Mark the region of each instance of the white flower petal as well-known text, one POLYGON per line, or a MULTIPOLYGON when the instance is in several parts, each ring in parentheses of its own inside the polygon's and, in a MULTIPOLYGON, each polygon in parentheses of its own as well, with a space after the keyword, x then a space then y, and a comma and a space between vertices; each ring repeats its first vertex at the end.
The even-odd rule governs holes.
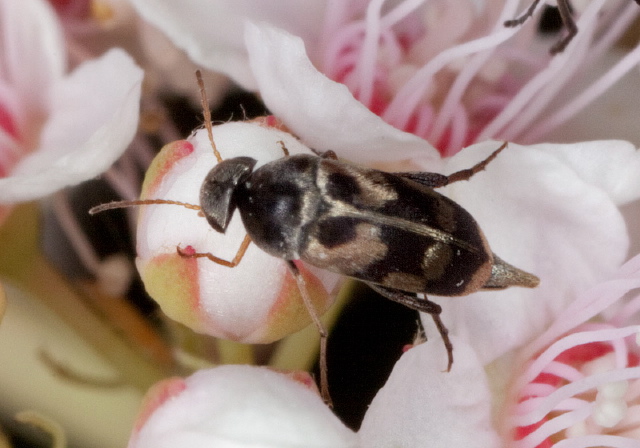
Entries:
POLYGON ((316 69, 307 56, 303 40, 284 31, 263 23, 259 24, 247 23, 245 35, 252 69, 257 81, 259 90, 267 107, 308 145, 319 151, 335 150, 339 156, 357 163, 376 161, 396 161, 417 157, 434 160, 439 159, 437 151, 426 141, 414 135, 399 130, 388 124, 356 100, 345 85, 332 81, 316 69))
POLYGON ((79 67, 67 78, 53 86, 51 111, 42 131, 39 148, 19 162, 9 177, 0 179, 0 202, 12 202, 30 200, 52 193, 59 189, 91 178, 106 170, 124 151, 132 139, 137 129, 141 88, 143 73, 126 53, 115 48, 98 59, 86 62, 79 67))
POLYGON ((406 351, 396 364, 387 382, 373 400, 366 414, 359 432, 361 446, 369 448, 386 447, 421 448, 435 447, 488 448, 500 446, 498 437, 491 425, 491 398, 483 369, 472 349, 461 340, 454 339, 455 361, 451 372, 442 372, 442 360, 447 358, 441 342, 432 340, 406 351))
POLYGON ((0 54, 0 70, 8 83, 15 89, 18 95, 27 108, 45 109, 49 101, 49 94, 51 86, 61 79, 64 73, 66 58, 63 34, 54 12, 47 2, 40 0, 25 0, 21 1, 0 1, 0 54))
MULTIPOLYGON (((596 283, 614 272, 624 260, 628 246, 627 228, 613 198, 622 196, 612 173, 626 173, 629 166, 637 166, 639 154, 630 152, 627 144, 610 142, 605 160, 601 159, 600 145, 594 144, 520 146, 513 143, 491 163, 485 172, 477 174, 468 182, 459 182, 445 189, 446 194, 466 208, 477 220, 494 252, 504 260, 540 277, 541 283, 536 289, 512 288, 502 291, 476 293, 464 298, 439 298, 435 300, 445 308, 442 320, 458 335, 464 334, 473 344, 483 362, 488 363, 508 350, 522 344, 547 327, 578 291, 596 283), (603 160, 599 166, 594 161, 603 160)), ((499 145, 495 142, 486 142, 466 149, 451 159, 448 172, 470 167, 499 145)), ((621 183, 632 188, 623 195, 628 199, 639 194, 640 187, 631 174, 621 174, 621 183)), ((430 316, 424 316, 424 321, 430 325, 430 316)))
POLYGON ((229 448, 258 447, 273 448, 280 447, 331 448, 356 447, 356 436, 339 421, 326 406, 318 394, 283 374, 257 367, 228 365, 197 372, 185 380, 185 388, 158 407, 146 421, 140 431, 132 437, 128 448, 151 448, 180 447, 199 448, 222 447, 229 448))
POLYGON ((316 41, 323 21, 318 19, 324 13, 325 1, 301 2, 297 0, 272 0, 268 2, 257 2, 249 0, 233 0, 211 2, 203 0, 187 0, 178 2, 163 0, 132 0, 133 4, 145 19, 159 28, 179 47, 185 50, 193 61, 209 69, 227 74, 246 89, 252 90, 256 88, 255 80, 249 68, 243 36, 243 22, 247 19, 266 21, 282 27, 310 41, 316 41))
POLYGON ((618 140, 602 140, 600 141, 591 141, 565 145, 551 144, 540 144, 535 146, 559 159, 563 163, 574 170, 579 177, 583 179, 585 183, 596 186, 608 194, 616 205, 623 205, 640 197, 640 158, 638 149, 630 142, 618 140))

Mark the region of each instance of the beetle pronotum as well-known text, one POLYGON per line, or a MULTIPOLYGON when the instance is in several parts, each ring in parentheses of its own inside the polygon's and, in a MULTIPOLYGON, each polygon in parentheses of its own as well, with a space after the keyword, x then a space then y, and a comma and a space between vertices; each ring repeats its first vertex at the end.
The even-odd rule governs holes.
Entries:
POLYGON ((501 289, 510 286, 536 287, 538 278, 503 261, 493 253, 477 223, 465 209, 432 189, 470 178, 483 169, 507 146, 506 141, 488 157, 471 168, 448 175, 433 173, 388 173, 339 161, 331 151, 318 155, 300 154, 291 156, 281 142, 285 156, 255 169, 256 160, 249 157, 237 157, 223 160, 215 146, 203 84, 198 72, 205 113, 205 127, 218 162, 205 177, 200 190, 200 205, 158 199, 114 202, 90 209, 91 214, 109 209, 150 204, 173 204, 200 211, 214 230, 224 233, 237 207, 247 234, 233 260, 226 261, 210 253, 187 252, 176 246, 181 257, 205 258, 228 267, 237 266, 252 241, 264 251, 285 261, 294 277, 309 313, 321 336, 321 389, 328 400, 325 357, 327 334, 314 309, 303 278, 293 261, 299 259, 312 265, 363 281, 383 296, 413 309, 431 314, 447 350, 449 371, 453 362, 453 348, 446 328, 440 318, 441 307, 418 294, 433 294, 445 296, 461 296, 483 289, 501 289))

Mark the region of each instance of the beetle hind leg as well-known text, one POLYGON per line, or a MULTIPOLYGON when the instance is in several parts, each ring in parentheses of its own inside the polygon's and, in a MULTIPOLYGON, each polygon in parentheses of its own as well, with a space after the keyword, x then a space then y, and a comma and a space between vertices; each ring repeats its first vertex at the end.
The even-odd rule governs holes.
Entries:
POLYGON ((416 172, 394 173, 394 174, 413 181, 430 188, 440 188, 455 182, 469 180, 472 176, 485 169, 488 164, 495 159, 500 152, 508 146, 508 142, 505 141, 501 146, 494 151, 486 158, 472 167, 455 172, 449 175, 445 175, 437 173, 423 172, 416 172))
POLYGON ((425 298, 421 298, 395 289, 385 287, 371 283, 367 283, 372 289, 388 299, 406 306, 412 309, 430 314, 441 336, 447 352, 448 360, 447 372, 450 371, 453 363, 453 346, 448 335, 448 330, 442 321, 440 317, 442 310, 441 306, 425 298))

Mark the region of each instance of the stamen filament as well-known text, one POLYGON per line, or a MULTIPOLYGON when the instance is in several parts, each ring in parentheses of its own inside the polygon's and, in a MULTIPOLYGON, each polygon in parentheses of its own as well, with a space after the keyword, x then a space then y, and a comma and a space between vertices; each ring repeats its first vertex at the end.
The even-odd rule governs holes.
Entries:
MULTIPOLYGON (((552 393, 545 397, 538 397, 527 400, 535 403, 525 415, 519 411, 519 407, 522 403, 516 405, 516 410, 510 418, 510 425, 513 427, 523 427, 535 424, 543 420, 547 415, 555 410, 557 405, 565 400, 575 397, 590 390, 594 391, 600 386, 612 382, 619 381, 640 379, 640 367, 631 367, 629 368, 598 373, 591 375, 567 384, 557 389, 552 393)), ((592 402, 586 402, 590 408, 592 402)))
MULTIPOLYGON (((445 100, 442 105, 436 117, 432 132, 428 140, 431 142, 438 142, 447 128, 451 123, 455 109, 461 104, 462 97, 471 82, 476 76, 480 70, 495 52, 495 47, 493 51, 487 51, 474 55, 465 65, 460 72, 449 90, 445 100)), ((501 29, 506 18, 511 16, 519 1, 506 1, 501 13, 494 26, 493 33, 501 29)))
POLYGON ((460 58, 492 48, 505 41, 515 33, 514 29, 505 29, 494 34, 473 40, 441 52, 416 72, 411 78, 396 94, 382 116, 384 120, 401 129, 405 128, 425 92, 429 88, 435 74, 450 63, 460 58))

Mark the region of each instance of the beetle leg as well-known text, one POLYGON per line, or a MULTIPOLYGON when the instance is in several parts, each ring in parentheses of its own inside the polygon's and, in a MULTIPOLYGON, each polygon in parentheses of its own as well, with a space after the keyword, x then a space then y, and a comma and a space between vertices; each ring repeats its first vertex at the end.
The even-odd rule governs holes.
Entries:
POLYGON ((282 140, 279 140, 278 142, 282 149, 285 157, 289 157, 290 154, 288 148, 287 148, 282 140))
POLYGON ((477 173, 485 169, 488 164, 504 149, 508 146, 508 142, 505 141, 501 146, 492 153, 485 159, 470 168, 455 172, 449 175, 445 175, 437 173, 419 172, 392 173, 394 174, 421 184, 430 188, 437 188, 445 186, 454 182, 468 180, 477 173))
POLYGON ((315 308, 309 295, 305 280, 296 265, 292 260, 285 260, 289 269, 296 281, 305 306, 310 316, 320 335, 320 384, 321 394, 325 402, 332 407, 332 403, 328 388, 326 350, 328 334, 324 326, 320 320, 315 308))
MULTIPOLYGON (((567 30, 567 35, 554 44, 550 49, 550 53, 553 55, 562 52, 575 36, 579 30, 571 14, 571 9, 568 0, 557 0, 557 8, 562 22, 567 30)), ((526 12, 516 19, 508 20, 504 22, 504 27, 514 27, 522 24, 532 16, 540 0, 534 0, 526 12)), ((640 5, 640 0, 635 1, 640 5)))
POLYGON ((553 55, 562 52, 575 36, 577 34, 578 30, 577 26, 572 16, 568 0, 557 0, 557 6, 561 19, 567 30, 567 35, 552 46, 549 52, 553 55))
POLYGON ((372 289, 388 299, 397 302, 410 308, 418 311, 427 313, 431 315, 442 338, 448 355, 448 363, 447 372, 450 371, 453 361, 453 346, 448 336, 448 330, 440 318, 442 308, 437 304, 425 298, 420 298, 395 289, 384 287, 380 285, 366 282, 372 289))
POLYGON ((504 22, 504 27, 514 27, 523 24, 526 20, 532 16, 535 9, 540 0, 534 0, 529 7, 526 12, 519 17, 515 19, 508 20, 504 22))
POLYGON ((239 249, 234 257, 232 261, 228 261, 215 256, 210 253, 191 253, 183 251, 178 245, 176 248, 178 253, 181 257, 186 258, 208 258, 209 260, 221 265, 232 268, 238 265, 243 257, 248 247, 251 242, 249 235, 246 235, 239 249))

